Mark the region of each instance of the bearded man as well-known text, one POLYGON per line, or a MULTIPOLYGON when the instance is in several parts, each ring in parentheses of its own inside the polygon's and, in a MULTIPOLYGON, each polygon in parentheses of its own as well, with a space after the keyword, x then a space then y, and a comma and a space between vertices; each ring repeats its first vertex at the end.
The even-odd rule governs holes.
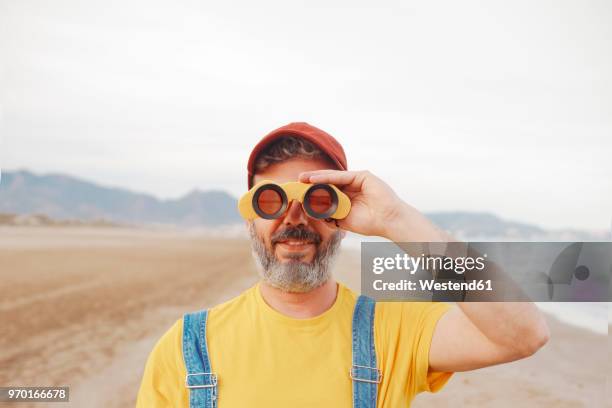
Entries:
POLYGON ((292 123, 271 132, 254 147, 247 164, 249 192, 241 202, 241 211, 249 215, 247 224, 260 281, 235 298, 206 310, 187 314, 173 325, 158 342, 148 358, 138 396, 137 406, 142 408, 173 407, 269 408, 274 407, 392 408, 409 406, 415 395, 424 391, 439 391, 454 372, 471 370, 528 357, 544 345, 550 336, 544 318, 533 303, 496 303, 376 302, 353 291, 333 278, 333 265, 346 231, 385 238, 394 242, 428 242, 453 240, 412 206, 402 201, 386 183, 368 171, 349 171, 344 150, 337 140, 322 130, 305 123, 292 123), (331 185, 307 199, 295 192, 320 184, 331 185), (334 217, 342 200, 350 202, 350 211, 342 217, 334 217), (333 203, 326 194, 336 196, 333 203))

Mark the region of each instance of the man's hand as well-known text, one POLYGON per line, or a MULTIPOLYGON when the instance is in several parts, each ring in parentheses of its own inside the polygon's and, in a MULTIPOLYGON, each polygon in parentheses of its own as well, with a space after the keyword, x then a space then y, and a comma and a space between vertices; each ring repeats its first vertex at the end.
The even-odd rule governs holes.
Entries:
POLYGON ((299 182, 320 183, 330 183, 335 185, 343 191, 351 200, 351 211, 345 219, 338 220, 338 224, 341 228, 358 234, 380 236, 396 242, 402 242, 419 241, 423 242, 444 241, 451 241, 452 238, 437 228, 415 209, 400 199, 389 185, 368 171, 319 170, 300 173, 299 182))
MULTIPOLYGON (((436 371, 466 371, 511 361, 529 356, 534 353, 548 341, 549 333, 545 319, 534 304, 530 302, 510 303, 460 302, 442 317, 436 325, 429 353, 429 368, 436 371)), ((447 242, 456 241, 453 237, 440 230, 417 210, 401 200, 386 183, 367 171, 356 171, 321 170, 301 173, 299 178, 301 182, 334 184, 347 194, 351 200, 352 207, 349 215, 337 224, 342 228, 359 234, 380 236, 395 242, 447 242)))

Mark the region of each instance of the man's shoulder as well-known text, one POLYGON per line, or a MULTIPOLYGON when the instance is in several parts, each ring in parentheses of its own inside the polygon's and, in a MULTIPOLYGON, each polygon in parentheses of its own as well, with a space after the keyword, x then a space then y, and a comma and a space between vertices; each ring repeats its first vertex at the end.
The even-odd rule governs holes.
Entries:
POLYGON ((249 287, 238 294, 233 296, 226 300, 211 307, 209 310, 212 313, 218 314, 227 311, 244 306, 245 303, 249 303, 253 295, 253 291, 256 289, 257 283, 249 287))
MULTIPOLYGON (((208 310, 209 314, 209 319, 214 313, 215 317, 224 314, 241 307, 247 302, 247 299, 254 287, 250 287, 239 294, 221 303, 215 305, 207 309, 191 310, 184 313, 187 314, 192 314, 200 312, 204 310, 208 310)), ((158 346, 162 348, 165 346, 176 345, 178 339, 182 338, 184 318, 182 314, 161 337, 158 341, 158 346)))
POLYGON ((211 327, 211 330, 219 330, 219 326, 243 320, 241 317, 250 312, 254 312, 256 306, 254 290, 257 288, 257 284, 254 284, 249 287, 238 294, 228 299, 209 308, 208 319, 207 325, 211 327))
MULTIPOLYGON (((420 302, 392 301, 376 301, 376 307, 375 305, 376 314, 379 319, 384 318, 388 319, 393 318, 397 319, 403 317, 415 318, 420 315, 429 315, 432 311, 445 310, 450 306, 439 302, 420 302)), ((348 303, 354 307, 360 295, 359 291, 353 289, 345 283, 338 281, 340 290, 343 290, 347 299, 348 303)))

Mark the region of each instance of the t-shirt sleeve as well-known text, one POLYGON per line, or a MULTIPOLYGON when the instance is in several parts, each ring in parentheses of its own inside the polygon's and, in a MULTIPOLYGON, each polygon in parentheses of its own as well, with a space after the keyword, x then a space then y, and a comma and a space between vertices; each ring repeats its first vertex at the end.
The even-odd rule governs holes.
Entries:
POLYGON ((377 349, 382 351, 379 361, 384 372, 383 378, 387 377, 394 387, 400 384, 409 401, 417 394, 424 391, 435 392, 441 389, 453 374, 448 372, 437 372, 429 370, 429 352, 436 325, 440 318, 452 307, 448 304, 437 302, 383 302, 377 304, 376 314, 377 338, 377 349))
POLYGON ((416 316, 418 316, 418 329, 415 334, 414 351, 415 358, 413 367, 416 391, 418 393, 426 391, 431 392, 437 392, 447 383, 453 373, 449 372, 440 372, 429 370, 429 352, 435 328, 440 318, 450 309, 450 305, 443 303, 432 303, 418 302, 420 306, 416 316))
POLYGON ((180 340, 182 336, 182 319, 179 319, 158 341, 149 355, 146 364, 137 397, 136 408, 164 408, 177 406, 177 401, 181 399, 180 393, 182 384, 181 379, 181 371, 177 359, 182 357, 182 349, 176 347, 180 345, 180 340))

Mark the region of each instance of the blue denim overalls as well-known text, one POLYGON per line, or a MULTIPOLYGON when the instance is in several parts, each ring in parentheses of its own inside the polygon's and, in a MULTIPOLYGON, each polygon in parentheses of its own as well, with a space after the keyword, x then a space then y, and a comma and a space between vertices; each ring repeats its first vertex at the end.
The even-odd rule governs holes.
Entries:
MULTIPOLYGON (((353 408, 376 408, 378 384, 381 380, 382 375, 381 370, 376 367, 376 356, 374 342, 374 320, 375 300, 360 294, 355 306, 352 323, 352 367, 348 374, 352 380, 353 386, 353 408)), ((185 386, 190 389, 190 408, 217 408, 217 377, 211 368, 207 349, 206 336, 206 323, 208 311, 204 310, 185 314, 183 326, 183 354, 187 373, 185 386)))

